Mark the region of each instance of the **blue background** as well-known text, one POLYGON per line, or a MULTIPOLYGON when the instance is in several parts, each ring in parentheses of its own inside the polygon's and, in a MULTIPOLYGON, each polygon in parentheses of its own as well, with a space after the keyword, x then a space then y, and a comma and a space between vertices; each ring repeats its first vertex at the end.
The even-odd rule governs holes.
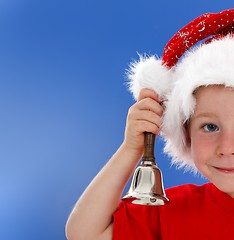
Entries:
MULTIPOLYGON (((137 58, 137 52, 161 55, 164 45, 177 30, 199 15, 208 12, 217 12, 233 6, 233 1, 192 1, 120 0, 116 1, 108 0, 86 0, 82 1, 68 0, 0 0, 0 195, 0 239, 9 240, 60 240, 65 239, 64 229, 67 218, 76 201, 92 179, 117 149, 123 139, 127 110, 135 102, 126 88, 125 72, 131 60, 137 58)), ((155 152, 164 175, 165 187, 186 183, 203 184, 205 180, 196 176, 176 170, 162 154, 162 142, 158 141, 155 152)))

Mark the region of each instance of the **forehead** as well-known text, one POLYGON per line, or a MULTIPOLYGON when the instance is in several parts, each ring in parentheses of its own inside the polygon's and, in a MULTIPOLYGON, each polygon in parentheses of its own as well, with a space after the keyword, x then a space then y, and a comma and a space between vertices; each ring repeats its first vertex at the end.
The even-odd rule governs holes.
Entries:
POLYGON ((198 88, 194 91, 194 95, 197 101, 198 100, 202 98, 208 98, 210 96, 215 96, 215 99, 212 100, 219 99, 222 95, 222 97, 226 97, 230 96, 234 94, 234 88, 230 87, 227 87, 223 85, 209 85, 207 86, 202 86, 198 88))
POLYGON ((213 110, 217 110, 217 109, 225 111, 226 110, 230 111, 230 108, 233 112, 234 100, 234 89, 230 87, 226 87, 223 85, 208 85, 210 86, 199 87, 194 93, 194 94, 196 101, 195 113, 198 111, 206 111, 210 109, 213 110))

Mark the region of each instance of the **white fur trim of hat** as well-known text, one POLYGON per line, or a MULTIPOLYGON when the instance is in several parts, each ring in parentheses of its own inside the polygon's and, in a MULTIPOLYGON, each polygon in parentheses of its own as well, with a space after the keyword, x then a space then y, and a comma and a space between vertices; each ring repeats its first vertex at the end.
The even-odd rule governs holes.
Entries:
POLYGON ((216 14, 205 14, 198 17, 176 33, 165 47, 162 59, 153 56, 149 57, 141 56, 138 62, 131 63, 128 75, 129 81, 129 88, 136 100, 142 88, 148 88, 152 89, 165 99, 165 108, 161 135, 165 141, 164 152, 168 154, 172 159, 172 163, 186 170, 191 170, 197 173, 197 170, 192 159, 189 145, 186 140, 185 127, 185 123, 192 117, 196 105, 196 101, 194 95, 194 91, 201 86, 216 85, 223 85, 234 88, 234 35, 233 37, 234 10, 230 9, 216 14), (212 36, 209 43, 203 43, 197 46, 194 46, 197 42, 208 37, 212 36), (223 24, 224 20, 226 24, 223 24))

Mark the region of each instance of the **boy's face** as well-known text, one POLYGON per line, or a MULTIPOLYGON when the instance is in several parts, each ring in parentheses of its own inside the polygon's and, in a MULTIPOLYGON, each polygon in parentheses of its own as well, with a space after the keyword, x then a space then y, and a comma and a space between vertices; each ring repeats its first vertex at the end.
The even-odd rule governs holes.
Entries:
POLYGON ((189 128, 189 133, 191 144, 191 153, 196 166, 201 173, 218 187, 221 191, 225 192, 234 198, 234 89, 226 88, 223 86, 213 86, 202 87, 197 90, 195 94, 197 104, 195 110, 195 112, 191 120, 189 128))

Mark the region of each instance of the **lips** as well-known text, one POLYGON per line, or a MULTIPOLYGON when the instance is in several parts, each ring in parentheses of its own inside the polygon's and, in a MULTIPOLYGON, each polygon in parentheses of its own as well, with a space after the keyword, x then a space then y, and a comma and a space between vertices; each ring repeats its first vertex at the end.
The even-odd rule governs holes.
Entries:
POLYGON ((234 168, 218 167, 216 167, 214 168, 221 172, 226 173, 234 173, 234 168))

